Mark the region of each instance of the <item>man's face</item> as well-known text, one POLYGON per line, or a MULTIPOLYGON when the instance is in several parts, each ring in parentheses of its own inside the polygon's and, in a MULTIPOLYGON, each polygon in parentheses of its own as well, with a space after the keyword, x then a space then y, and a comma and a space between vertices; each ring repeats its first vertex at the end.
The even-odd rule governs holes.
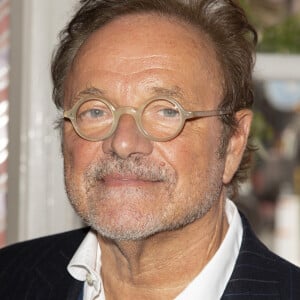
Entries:
MULTIPOLYGON (((177 228, 208 215, 219 203, 223 189, 222 179, 224 168, 224 161, 219 158, 218 154, 222 125, 218 117, 212 117, 188 121, 179 136, 167 142, 154 142, 147 139, 140 133, 132 116, 124 114, 120 119, 116 132, 108 139, 98 142, 90 142, 79 137, 75 132, 70 122, 66 121, 64 127, 64 157, 66 189, 71 202, 80 216, 100 233, 113 239, 139 239, 158 232, 177 228)), ((187 110, 216 110, 222 97, 220 68, 212 46, 202 34, 185 24, 159 16, 145 15, 124 16, 110 23, 90 36, 80 49, 67 79, 64 104, 64 109, 70 109, 79 98, 79 93, 97 89, 105 99, 111 102, 115 107, 126 106, 138 107, 151 98, 171 96, 187 110)))

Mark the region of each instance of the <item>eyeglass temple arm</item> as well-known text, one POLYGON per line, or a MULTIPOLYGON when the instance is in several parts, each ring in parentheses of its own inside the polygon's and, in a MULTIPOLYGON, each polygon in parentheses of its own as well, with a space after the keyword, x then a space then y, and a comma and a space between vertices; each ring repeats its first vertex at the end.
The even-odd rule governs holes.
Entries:
POLYGON ((219 110, 213 110, 209 111, 190 111, 186 112, 186 119, 188 119, 200 117, 220 116, 221 115, 230 114, 230 112, 229 111, 219 110))

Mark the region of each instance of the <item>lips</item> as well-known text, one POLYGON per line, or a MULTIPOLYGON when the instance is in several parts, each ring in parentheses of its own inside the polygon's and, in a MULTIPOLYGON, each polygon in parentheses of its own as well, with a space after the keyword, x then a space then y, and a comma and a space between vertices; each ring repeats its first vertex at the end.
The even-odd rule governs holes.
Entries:
POLYGON ((105 185, 112 186, 139 186, 153 183, 157 182, 161 182, 159 180, 155 180, 147 178, 143 178, 139 176, 132 174, 110 174, 103 177, 102 176, 102 180, 105 185))

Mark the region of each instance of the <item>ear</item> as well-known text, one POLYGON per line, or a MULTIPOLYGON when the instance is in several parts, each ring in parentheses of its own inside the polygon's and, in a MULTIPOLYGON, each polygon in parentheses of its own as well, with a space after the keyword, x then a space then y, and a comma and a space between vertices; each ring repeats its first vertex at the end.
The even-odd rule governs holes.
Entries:
POLYGON ((247 144, 249 134, 251 126, 252 118, 253 114, 251 110, 247 109, 244 109, 237 112, 235 116, 237 123, 237 127, 235 130, 228 143, 226 154, 225 162, 225 166, 223 176, 223 183, 226 184, 230 183, 230 182, 237 170, 240 164, 245 148, 247 144))

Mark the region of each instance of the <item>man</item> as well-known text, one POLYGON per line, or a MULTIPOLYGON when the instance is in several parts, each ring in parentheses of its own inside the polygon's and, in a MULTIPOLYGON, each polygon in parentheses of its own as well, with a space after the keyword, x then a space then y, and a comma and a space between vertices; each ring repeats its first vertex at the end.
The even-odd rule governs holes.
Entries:
POLYGON ((235 195, 239 182, 244 178, 251 148, 248 139, 252 116, 250 108, 253 100, 251 86, 252 58, 256 35, 241 9, 229 0, 172 1, 168 0, 82 0, 79 10, 62 34, 60 44, 53 59, 52 70, 54 86, 54 100, 58 108, 63 110, 64 117, 61 123, 66 189, 71 202, 77 212, 91 228, 74 231, 23 243, 6 248, 0 252, 0 299, 277 299, 300 299, 300 270, 272 253, 256 239, 244 217, 239 214, 236 207, 227 197, 235 195))

